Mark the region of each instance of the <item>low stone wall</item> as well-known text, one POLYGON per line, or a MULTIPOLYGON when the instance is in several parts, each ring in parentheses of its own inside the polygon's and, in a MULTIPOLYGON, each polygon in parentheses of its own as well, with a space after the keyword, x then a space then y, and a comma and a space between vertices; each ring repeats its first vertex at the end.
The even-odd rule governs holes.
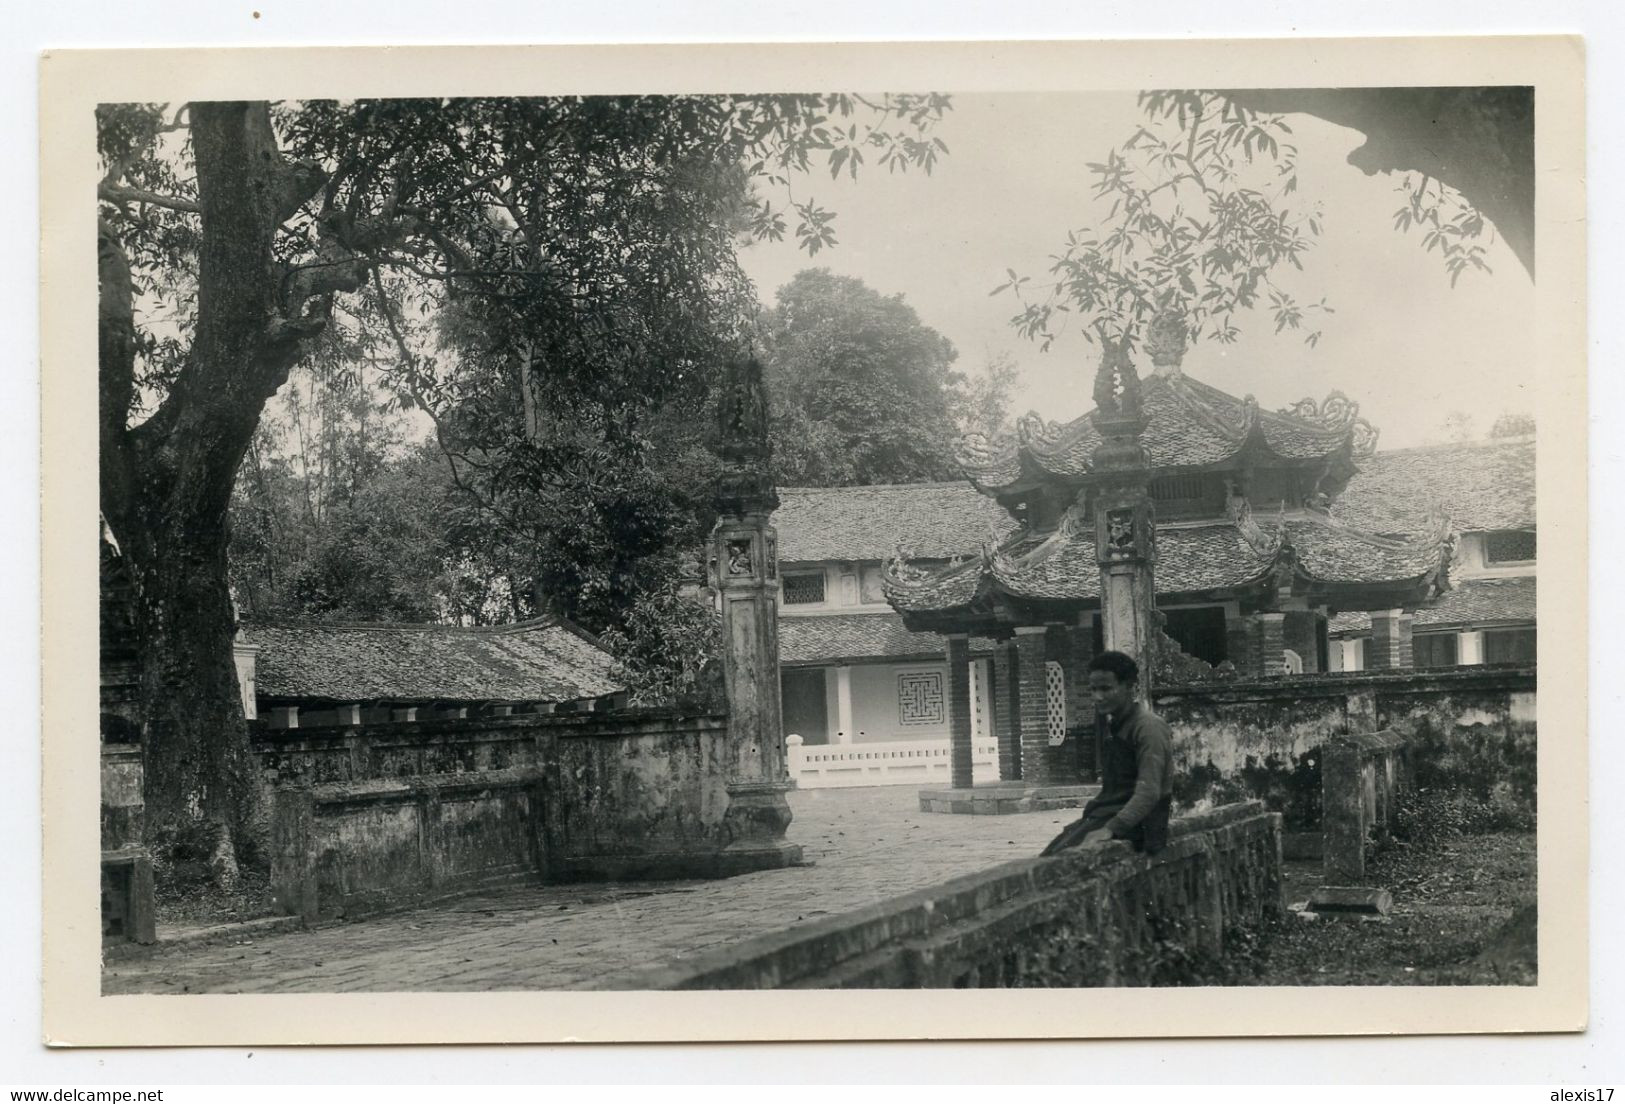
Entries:
POLYGON ((274 791, 272 822, 272 884, 277 904, 285 912, 310 922, 358 916, 506 879, 534 877, 543 871, 542 816, 542 771, 535 766, 396 779, 283 786, 274 791))
POLYGON ((1171 981, 1197 957, 1217 958, 1236 937, 1254 930, 1282 908, 1280 816, 1251 801, 1180 819, 1173 824, 1169 846, 1154 857, 1135 853, 1127 843, 1008 863, 850 913, 764 935, 672 966, 606 981, 604 989, 897 988, 1145 985, 1171 981))
POLYGON ((1323 793, 1324 869, 1328 883, 1357 882, 1364 878, 1366 850, 1369 842, 1383 843, 1389 838, 1393 825, 1396 800, 1408 781, 1405 740, 1396 732, 1386 731, 1333 737, 1325 744, 1323 764, 1323 793))
POLYGON ((1181 808, 1201 808, 1236 800, 1259 799, 1283 814, 1288 832, 1318 831, 1322 819, 1321 747, 1332 737, 1381 730, 1395 731, 1408 744, 1415 786, 1426 789, 1461 791, 1481 801, 1497 800, 1533 813, 1535 793, 1536 726, 1535 713, 1535 667, 1486 667, 1316 675, 1158 687, 1153 694, 1154 707, 1174 728, 1176 764, 1176 801, 1181 808))
POLYGON ((726 719, 640 709, 618 713, 533 716, 278 730, 254 725, 254 744, 273 794, 273 882, 284 910, 313 920, 352 916, 515 877, 552 880, 705 877, 726 873, 726 719))
POLYGON ((641 712, 558 718, 547 727, 541 755, 548 772, 546 816, 547 876, 552 880, 623 880, 724 876, 732 871, 719 852, 731 841, 723 820, 730 800, 725 783, 730 772, 726 717, 641 712))

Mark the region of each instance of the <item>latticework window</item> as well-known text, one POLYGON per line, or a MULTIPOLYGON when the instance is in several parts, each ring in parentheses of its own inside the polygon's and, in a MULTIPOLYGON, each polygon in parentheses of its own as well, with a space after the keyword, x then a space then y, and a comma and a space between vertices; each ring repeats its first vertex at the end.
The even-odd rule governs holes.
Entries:
POLYGON ((1052 746, 1058 746, 1065 741, 1067 721, 1066 710, 1066 691, 1064 670, 1059 662, 1051 660, 1045 662, 1046 686, 1046 705, 1048 742, 1052 746))
POLYGON ((1194 500, 1209 497, 1210 487, 1207 477, 1200 475, 1159 476, 1150 482, 1150 494, 1153 499, 1160 502, 1179 500, 1194 500))
POLYGON ((1487 563, 1509 563, 1533 561, 1536 557, 1536 534, 1528 531, 1499 531, 1487 534, 1485 545, 1485 558, 1487 563))
POLYGON ((897 715, 901 726, 942 726, 947 720, 942 673, 933 671, 900 672, 897 677, 899 711, 897 715))
POLYGON ((823 573, 785 575, 783 579, 783 590, 785 605, 808 604, 819 604, 825 602, 825 577, 823 573))

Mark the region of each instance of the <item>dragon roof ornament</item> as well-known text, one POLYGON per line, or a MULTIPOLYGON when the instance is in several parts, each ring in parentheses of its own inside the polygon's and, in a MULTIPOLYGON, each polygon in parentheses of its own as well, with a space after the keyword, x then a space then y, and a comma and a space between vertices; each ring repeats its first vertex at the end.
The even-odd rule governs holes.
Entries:
POLYGON ((1257 426, 1260 415, 1260 408, 1255 396, 1249 393, 1233 411, 1212 411, 1215 419, 1224 433, 1233 440, 1239 442, 1250 436, 1257 426))
POLYGON ((1324 432, 1350 435, 1354 453, 1366 458, 1375 452, 1379 431, 1359 415, 1359 404, 1340 391, 1333 390, 1324 401, 1318 403, 1310 396, 1279 410, 1281 414, 1308 422, 1324 432))
POLYGON ((1017 420, 1017 429, 1019 440, 1022 446, 1032 452, 1040 454, 1053 453, 1063 440, 1066 428, 1063 424, 1045 419, 1035 411, 1030 411, 1017 420))
POLYGON ((982 470, 993 466, 997 461, 1002 451, 999 446, 1008 440, 1002 435, 995 438, 980 432, 971 432, 960 436, 953 446, 953 458, 960 467, 971 470, 982 470))
POLYGON ((1138 418, 1142 416, 1141 383, 1123 342, 1109 340, 1104 343, 1101 364, 1095 376, 1093 395, 1097 413, 1109 417, 1138 418))
POLYGON ((1275 524, 1273 532, 1267 531, 1254 518, 1250 501, 1242 494, 1231 494, 1226 501, 1226 515, 1250 549, 1260 557, 1272 558, 1280 552, 1287 532, 1283 510, 1275 524))
POLYGON ((896 584, 904 588, 912 588, 929 580, 931 573, 926 569, 913 564, 911 560, 911 549, 899 542, 894 547, 892 553, 884 562, 882 566, 883 579, 888 585, 896 584))

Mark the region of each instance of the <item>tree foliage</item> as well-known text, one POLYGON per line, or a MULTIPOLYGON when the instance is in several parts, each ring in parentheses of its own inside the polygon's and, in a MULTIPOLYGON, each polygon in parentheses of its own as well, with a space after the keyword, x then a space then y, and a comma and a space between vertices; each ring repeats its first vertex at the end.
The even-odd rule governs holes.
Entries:
MULTIPOLYGON (((965 376, 952 368, 958 354, 947 339, 923 323, 901 295, 884 296, 857 279, 834 275, 824 268, 801 271, 777 293, 776 305, 762 319, 763 360, 772 404, 774 454, 779 481, 786 485, 837 485, 914 482, 957 477, 951 449, 970 412, 972 393, 965 376)), ((996 386, 990 382, 979 397, 978 417, 994 416, 1001 395, 1008 402, 1008 379, 996 386)))
MULTIPOLYGON (((1277 333, 1300 331, 1311 348, 1322 339, 1316 320, 1334 309, 1324 299, 1306 300, 1281 278, 1286 270, 1300 271, 1324 224, 1323 209, 1302 199, 1296 148, 1285 116, 1295 102, 1311 113, 1328 114, 1312 93, 1241 93, 1185 90, 1144 92, 1139 99, 1147 120, 1100 162, 1090 164, 1093 200, 1107 210, 1100 222, 1069 232, 1063 249, 1053 257, 1047 282, 1011 271, 993 293, 1013 292, 1021 306, 1011 325, 1047 347, 1074 317, 1086 339, 1135 347, 1149 321, 1160 316, 1183 324, 1188 340, 1230 343, 1239 337, 1238 317, 1255 308, 1268 312, 1277 333)), ((1494 230, 1464 193, 1437 174, 1408 172, 1397 185, 1405 199, 1394 215, 1394 230, 1419 232, 1423 251, 1440 255, 1453 287, 1467 271, 1490 271, 1485 246, 1494 230)), ((1373 104, 1334 102, 1329 117, 1351 110, 1371 130, 1373 104)), ((1516 160, 1515 152, 1497 147, 1475 151, 1485 166, 1516 160)), ((1380 132, 1366 144, 1380 151, 1417 143, 1380 132)), ((1483 172, 1457 164, 1454 173, 1465 185, 1483 187, 1483 172)), ((1374 172, 1384 155, 1362 148, 1355 153, 1374 172)), ((1495 118, 1509 115, 1508 107, 1492 97, 1495 118)))
MULTIPOLYGON (((1278 331, 1300 329, 1327 308, 1324 301, 1304 304, 1276 278, 1282 268, 1302 270, 1302 258, 1320 234, 1322 212, 1298 198, 1297 152, 1285 119, 1245 109, 1217 93, 1156 92, 1141 97, 1148 121, 1100 162, 1090 163, 1093 199, 1108 211, 1099 224, 1069 232, 1063 250, 1052 258, 1051 280, 1040 284, 1011 270, 993 294, 1014 291, 1022 308, 1011 324, 1046 347, 1072 317, 1088 340, 1133 347, 1149 320, 1164 315, 1183 321, 1190 339, 1232 342, 1239 336, 1236 314, 1267 303, 1278 331)), ((1319 340, 1319 331, 1309 330, 1305 339, 1311 346, 1319 340)))
MULTIPOLYGON (((664 544, 686 502, 672 502, 656 484, 648 458, 690 446, 668 422, 703 402, 711 367, 740 345, 753 297, 731 254, 734 234, 782 237, 791 222, 809 252, 833 243, 832 215, 808 196, 785 199, 789 176, 822 156, 836 172, 865 160, 928 169, 944 148, 928 134, 948 105, 941 96, 692 96, 327 102, 106 105, 97 112, 104 175, 97 189, 102 513, 133 568, 144 702, 149 828, 185 822, 214 826, 223 871, 252 826, 256 782, 231 665, 226 549, 231 492, 265 406, 295 367, 327 346, 376 364, 388 387, 432 416, 454 486, 510 529, 503 537, 557 554, 541 575, 543 600, 575 600, 610 617, 644 550, 664 544)), ((371 530, 343 552, 389 534, 371 530)))

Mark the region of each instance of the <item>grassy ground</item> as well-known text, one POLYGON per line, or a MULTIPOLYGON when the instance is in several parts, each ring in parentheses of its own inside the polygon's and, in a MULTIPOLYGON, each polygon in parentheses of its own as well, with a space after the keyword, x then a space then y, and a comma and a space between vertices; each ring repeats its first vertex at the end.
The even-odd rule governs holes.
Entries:
POLYGON ((159 879, 155 886, 154 902, 156 922, 163 928, 184 929, 240 922, 275 914, 268 876, 251 868, 241 872, 237 889, 228 893, 206 882, 196 880, 181 887, 166 879, 159 879))
MULTIPOLYGON (((1390 890, 1395 902, 1391 916, 1380 923, 1355 919, 1308 919, 1290 911, 1260 943, 1252 964, 1257 974, 1235 979, 1246 985, 1457 985, 1530 984, 1536 983, 1533 903, 1536 886, 1535 835, 1503 832, 1449 837, 1418 845, 1398 844, 1379 853, 1368 867, 1366 884, 1390 890)), ((1319 864, 1289 863, 1286 870, 1288 902, 1301 904, 1320 883, 1319 864)))

